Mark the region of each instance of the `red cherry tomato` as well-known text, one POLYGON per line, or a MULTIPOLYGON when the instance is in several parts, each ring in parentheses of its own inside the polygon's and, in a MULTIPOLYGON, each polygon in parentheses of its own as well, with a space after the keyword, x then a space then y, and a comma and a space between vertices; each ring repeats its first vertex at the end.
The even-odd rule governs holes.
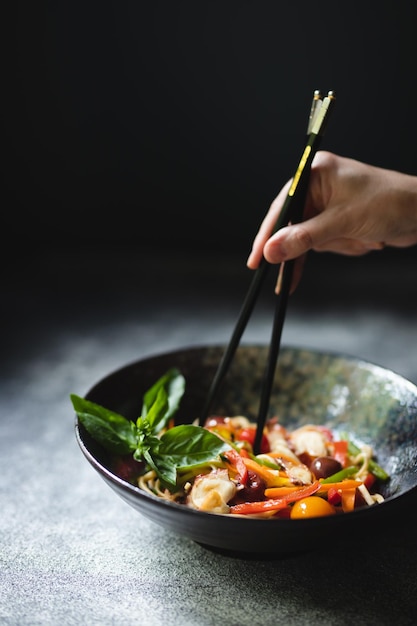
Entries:
MULTIPOLYGON (((237 440, 242 441, 247 441, 253 447, 255 439, 256 433, 256 428, 252 427, 247 427, 240 430, 236 436, 237 440)), ((270 452, 269 442, 265 434, 263 434, 261 439, 260 450, 261 453, 266 453, 270 452)))

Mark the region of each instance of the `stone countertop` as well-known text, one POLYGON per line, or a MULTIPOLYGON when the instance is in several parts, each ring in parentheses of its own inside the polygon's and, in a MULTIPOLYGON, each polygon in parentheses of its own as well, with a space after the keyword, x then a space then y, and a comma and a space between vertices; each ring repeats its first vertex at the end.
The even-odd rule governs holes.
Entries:
MULTIPOLYGON (((114 494, 83 458, 74 437, 74 417, 68 394, 83 394, 104 375, 139 358, 181 347, 228 341, 249 279, 243 260, 225 256, 212 260, 200 254, 168 255, 101 250, 53 251, 45 249, 15 264, 3 265, 0 400, 0 469, 1 473, 0 560, 0 623, 6 626, 93 625, 236 626, 288 624, 349 625, 354 622, 372 626, 414 624, 417 611, 417 544, 415 511, 386 537, 367 537, 341 546, 321 545, 310 552, 281 559, 241 558, 221 555, 160 528, 137 513, 114 494)), ((379 364, 417 383, 417 347, 416 306, 408 297, 414 269, 407 264, 398 272, 387 262, 380 272, 376 260, 329 265, 323 259, 308 268, 302 284, 290 302, 282 343, 351 354, 379 364)), ((263 295, 244 336, 246 341, 268 342, 272 319, 269 295, 263 295)))

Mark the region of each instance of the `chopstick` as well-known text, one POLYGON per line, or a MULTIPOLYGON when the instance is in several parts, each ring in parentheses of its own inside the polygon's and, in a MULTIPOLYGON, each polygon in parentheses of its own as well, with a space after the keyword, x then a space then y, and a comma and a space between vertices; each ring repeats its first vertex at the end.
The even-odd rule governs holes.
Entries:
MULTIPOLYGON (((269 408, 271 394, 277 361, 279 355, 282 333, 291 286, 294 266, 294 259, 283 264, 281 288, 276 301, 274 320, 270 343, 268 359, 263 381, 258 415, 256 432, 253 447, 254 454, 259 453, 264 428, 269 408)), ((304 166, 304 171, 297 182, 298 190, 291 209, 291 223, 301 222, 311 168, 311 163, 318 146, 318 138, 322 138, 324 128, 323 124, 330 104, 334 99, 334 93, 329 91, 329 102, 322 102, 320 91, 316 90, 313 97, 307 130, 307 144, 303 156, 305 155, 309 145, 310 134, 314 132, 314 152, 311 157, 312 148, 308 157, 310 161, 308 165, 304 166), (320 113, 323 103, 326 108, 320 113)))
POLYGON ((290 260, 284 264, 280 294, 276 296, 276 302, 273 325, 270 342, 268 359, 261 391, 261 395, 255 437, 253 445, 253 450, 254 454, 258 454, 260 450, 263 432, 269 408, 271 394, 277 361, 280 349, 282 332, 285 319, 293 272, 294 265, 294 261, 290 260))
MULTIPOLYGON (((317 150, 331 109, 335 99, 334 91, 328 91, 328 96, 322 99, 319 91, 315 91, 313 97, 308 123, 306 143, 293 178, 289 191, 274 228, 274 233, 290 222, 299 221, 302 215, 312 161, 317 150)), ((239 314, 232 336, 219 364, 208 393, 205 404, 199 418, 199 424, 203 427, 208 416, 210 408, 216 397, 222 382, 228 370, 254 307, 266 274, 270 266, 263 257, 261 262, 254 274, 239 314)), ((261 398, 254 449, 258 450, 269 406, 269 401, 280 345, 281 336, 291 283, 294 261, 284 263, 283 270, 281 291, 277 299, 273 328, 267 366, 261 394, 261 398)))

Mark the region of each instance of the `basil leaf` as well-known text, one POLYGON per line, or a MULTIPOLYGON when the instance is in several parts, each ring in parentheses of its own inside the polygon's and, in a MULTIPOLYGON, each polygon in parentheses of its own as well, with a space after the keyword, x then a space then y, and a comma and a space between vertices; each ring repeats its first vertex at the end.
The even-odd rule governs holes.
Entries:
POLYGON ((231 446, 213 433, 201 427, 193 425, 180 425, 169 430, 158 439, 159 447, 151 446, 143 451, 143 457, 151 468, 156 472, 161 481, 171 492, 177 488, 177 471, 185 471, 198 466, 202 469, 219 456, 221 452, 228 450, 231 446))
POLYGON ((156 473, 162 482, 170 491, 174 491, 176 489, 177 473, 175 464, 170 456, 160 456, 157 452, 148 450, 144 451, 143 457, 147 463, 156 473))
POLYGON ((137 440, 132 422, 124 417, 101 406, 78 396, 72 393, 70 397, 75 411, 81 423, 90 435, 107 450, 113 453, 123 455, 127 454, 135 450, 137 446, 137 440))
POLYGON ((162 387, 158 389, 156 396, 153 398, 153 402, 137 421, 136 424, 139 430, 145 428, 149 434, 158 434, 160 430, 164 427, 167 421, 167 416, 169 409, 169 405, 168 396, 165 388, 162 387))
POLYGON ((180 425, 168 430, 161 436, 158 456, 163 457, 169 457, 175 465, 178 470, 186 470, 194 466, 214 460, 219 454, 231 448, 230 444, 224 441, 215 434, 202 427, 193 425, 180 425))
POLYGON ((72 394, 71 399, 80 421, 93 438, 105 448, 115 454, 125 455, 133 452, 133 457, 138 461, 145 460, 149 467, 155 471, 162 482, 171 489, 176 489, 177 467, 187 467, 201 464, 216 457, 220 451, 230 447, 215 435, 199 427, 191 426, 180 426, 166 432, 164 441, 159 436, 177 410, 185 389, 185 379, 176 368, 172 368, 163 376, 144 394, 142 410, 142 415, 134 422, 99 405, 72 394))
POLYGON ((158 433, 167 425, 169 420, 177 411, 185 390, 185 379, 181 374, 178 369, 172 368, 164 375, 144 394, 142 410, 142 417, 146 417, 152 412, 149 418, 154 435, 158 433), (163 403, 163 393, 164 391, 166 406, 163 403))
POLYGON ((145 453, 150 450, 156 454, 159 450, 160 442, 159 438, 151 435, 146 434, 144 430, 138 430, 137 441, 136 448, 134 452, 134 456, 135 460, 140 461, 145 457, 145 453))

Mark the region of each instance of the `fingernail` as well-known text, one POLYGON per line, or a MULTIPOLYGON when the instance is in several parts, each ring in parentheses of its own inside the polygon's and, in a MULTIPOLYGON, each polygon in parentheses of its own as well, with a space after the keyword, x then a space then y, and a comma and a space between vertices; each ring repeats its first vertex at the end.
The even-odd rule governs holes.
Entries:
POLYGON ((254 255, 253 251, 252 250, 248 257, 246 262, 247 266, 251 264, 252 258, 254 255))

